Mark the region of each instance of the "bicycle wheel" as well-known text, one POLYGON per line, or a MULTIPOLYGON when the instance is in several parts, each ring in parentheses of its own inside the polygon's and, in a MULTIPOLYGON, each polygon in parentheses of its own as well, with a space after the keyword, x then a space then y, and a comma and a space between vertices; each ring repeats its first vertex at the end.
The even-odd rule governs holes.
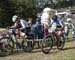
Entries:
POLYGON ((52 48, 53 44, 53 41, 51 36, 47 36, 43 38, 45 39, 42 40, 42 49, 43 53, 47 54, 48 53, 49 53, 52 48))
POLYGON ((0 39, 0 42, 3 42, 3 46, 2 44, 3 47, 0 49, 0 53, 3 57, 4 56, 11 54, 13 52, 14 44, 13 40, 8 37, 4 37, 0 39))
POLYGON ((58 50, 62 50, 64 46, 65 42, 65 40, 63 36, 60 36, 59 40, 57 40, 57 46, 58 50))

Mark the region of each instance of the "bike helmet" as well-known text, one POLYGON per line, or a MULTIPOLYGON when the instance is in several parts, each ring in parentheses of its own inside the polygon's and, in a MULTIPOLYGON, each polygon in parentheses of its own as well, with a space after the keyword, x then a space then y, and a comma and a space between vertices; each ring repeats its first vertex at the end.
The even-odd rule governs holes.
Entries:
POLYGON ((58 18, 57 14, 56 16, 55 14, 52 18, 53 20, 57 20, 58 18))
POLYGON ((14 23, 17 19, 18 21, 18 17, 19 16, 15 15, 12 17, 12 20, 14 23))

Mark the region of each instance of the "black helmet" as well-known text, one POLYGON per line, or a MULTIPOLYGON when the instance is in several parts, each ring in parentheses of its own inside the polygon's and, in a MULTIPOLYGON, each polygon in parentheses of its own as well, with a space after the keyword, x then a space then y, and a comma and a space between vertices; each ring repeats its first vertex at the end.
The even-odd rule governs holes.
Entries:
POLYGON ((58 18, 57 14, 56 16, 55 14, 52 18, 53 20, 57 20, 58 18))

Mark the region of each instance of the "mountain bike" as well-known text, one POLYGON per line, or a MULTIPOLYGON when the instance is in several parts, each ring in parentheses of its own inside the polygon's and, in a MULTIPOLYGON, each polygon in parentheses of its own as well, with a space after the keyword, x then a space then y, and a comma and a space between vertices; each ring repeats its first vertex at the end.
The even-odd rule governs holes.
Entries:
MULTIPOLYGON (((24 41, 20 35, 19 33, 19 39, 16 39, 16 35, 11 31, 15 28, 8 28, 8 31, 5 33, 4 33, 2 38, 0 38, 0 53, 3 54, 3 52, 5 56, 6 55, 12 54, 13 50, 14 50, 18 49, 16 50, 22 49, 23 51, 27 49, 27 47, 28 47, 30 46, 25 46, 25 42, 24 41)), ((30 50, 30 49, 29 48, 29 50, 30 50)))

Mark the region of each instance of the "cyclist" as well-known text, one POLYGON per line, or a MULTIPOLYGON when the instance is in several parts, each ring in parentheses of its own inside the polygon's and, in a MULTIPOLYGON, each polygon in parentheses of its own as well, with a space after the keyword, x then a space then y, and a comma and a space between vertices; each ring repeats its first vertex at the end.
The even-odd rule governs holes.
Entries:
POLYGON ((19 19, 21 18, 16 15, 15 14, 12 18, 12 20, 14 23, 15 24, 11 27, 16 29, 13 31, 16 33, 16 37, 18 40, 19 36, 19 31, 22 33, 20 33, 23 39, 26 43, 25 45, 27 45, 26 38, 27 38, 26 31, 26 27, 28 27, 28 23, 24 20, 23 19, 19 19), (20 30, 17 30, 18 29, 20 30))
POLYGON ((59 39, 59 37, 62 32, 64 28, 64 26, 63 22, 59 19, 58 20, 58 16, 57 15, 53 16, 53 17, 51 21, 51 29, 50 27, 49 32, 54 32, 56 34, 58 41, 59 39))

